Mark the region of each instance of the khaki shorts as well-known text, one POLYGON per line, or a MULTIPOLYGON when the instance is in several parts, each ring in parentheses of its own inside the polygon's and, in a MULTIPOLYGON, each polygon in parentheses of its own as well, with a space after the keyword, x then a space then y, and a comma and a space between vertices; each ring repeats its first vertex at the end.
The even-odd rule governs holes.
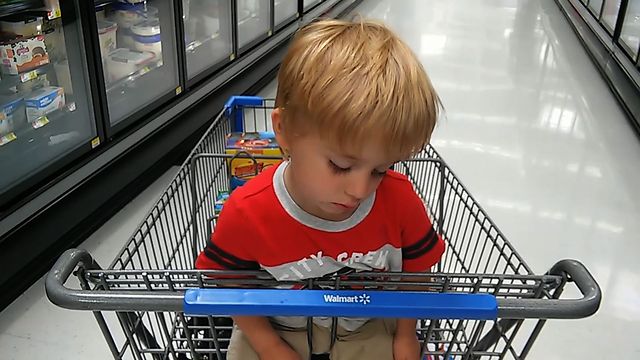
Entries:
MULTIPOLYGON (((337 336, 333 347, 331 347, 331 329, 313 324, 313 354, 330 353, 330 360, 343 360, 370 359, 393 360, 393 340, 397 322, 393 319, 372 319, 356 330, 351 332, 338 327, 337 336)), ((243 333, 238 327, 234 326, 226 360, 260 360, 243 333)), ((287 328, 277 324, 272 324, 282 339, 286 342, 305 360, 309 358, 309 349, 306 329, 299 329, 287 328)))

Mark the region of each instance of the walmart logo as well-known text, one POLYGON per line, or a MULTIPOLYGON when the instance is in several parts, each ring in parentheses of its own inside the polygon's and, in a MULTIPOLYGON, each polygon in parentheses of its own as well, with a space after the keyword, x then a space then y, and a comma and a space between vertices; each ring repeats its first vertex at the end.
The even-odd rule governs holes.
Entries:
POLYGON ((326 294, 328 295, 323 295, 325 303, 359 303, 365 305, 369 304, 371 302, 371 298, 368 294, 364 294, 357 296, 348 296, 330 295, 326 294))

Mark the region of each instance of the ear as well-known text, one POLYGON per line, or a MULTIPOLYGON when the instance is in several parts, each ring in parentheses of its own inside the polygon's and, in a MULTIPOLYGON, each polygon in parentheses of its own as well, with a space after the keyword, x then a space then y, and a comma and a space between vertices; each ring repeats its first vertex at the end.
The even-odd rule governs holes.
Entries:
POLYGON ((289 144, 288 145, 286 130, 283 122, 282 115, 282 110, 279 108, 275 108, 271 115, 272 123, 272 127, 275 134, 276 140, 281 149, 287 149, 289 144))

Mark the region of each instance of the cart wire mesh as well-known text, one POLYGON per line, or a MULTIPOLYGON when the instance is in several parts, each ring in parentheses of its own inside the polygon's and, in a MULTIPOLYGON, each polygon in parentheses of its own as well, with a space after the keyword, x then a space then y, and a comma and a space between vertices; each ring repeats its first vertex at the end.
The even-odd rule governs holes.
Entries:
MULTIPOLYGON (((113 291, 139 294, 146 310, 131 311, 126 306, 115 312, 93 311, 115 359, 225 359, 233 324, 229 317, 219 316, 194 317, 185 315, 180 309, 169 309, 154 305, 158 299, 172 299, 193 288, 211 288, 241 285, 258 288, 272 288, 284 284, 273 279, 265 272, 231 271, 194 271, 195 258, 205 246, 216 226, 214 206, 217 192, 228 190, 230 172, 224 146, 225 135, 233 130, 233 121, 241 111, 244 129, 257 131, 268 130, 274 102, 266 99, 263 105, 231 109, 220 114, 200 141, 156 204, 107 269, 100 269, 96 264, 75 271, 83 289, 107 296, 113 291)), ((402 276, 402 286, 412 286, 416 290, 446 293, 475 293, 490 294, 500 299, 558 299, 567 280, 567 276, 549 275, 535 275, 434 149, 430 145, 413 159, 394 165, 395 170, 406 175, 426 205, 428 214, 437 230, 446 241, 447 247, 436 272, 427 274, 352 273, 310 280, 303 283, 289 282, 284 285, 338 289, 364 288, 390 290, 397 289, 402 276)), ((544 324, 544 319, 503 319, 491 320, 419 319, 417 332, 422 345, 423 359, 525 359, 544 324)))

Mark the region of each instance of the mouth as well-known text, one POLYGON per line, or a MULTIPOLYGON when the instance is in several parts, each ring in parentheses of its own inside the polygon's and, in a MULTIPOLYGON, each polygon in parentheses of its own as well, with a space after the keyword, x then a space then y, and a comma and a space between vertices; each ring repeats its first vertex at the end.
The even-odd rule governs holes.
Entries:
POLYGON ((351 210, 355 209, 358 205, 359 204, 351 204, 337 203, 333 202, 332 204, 333 204, 338 207, 345 210, 351 210))

